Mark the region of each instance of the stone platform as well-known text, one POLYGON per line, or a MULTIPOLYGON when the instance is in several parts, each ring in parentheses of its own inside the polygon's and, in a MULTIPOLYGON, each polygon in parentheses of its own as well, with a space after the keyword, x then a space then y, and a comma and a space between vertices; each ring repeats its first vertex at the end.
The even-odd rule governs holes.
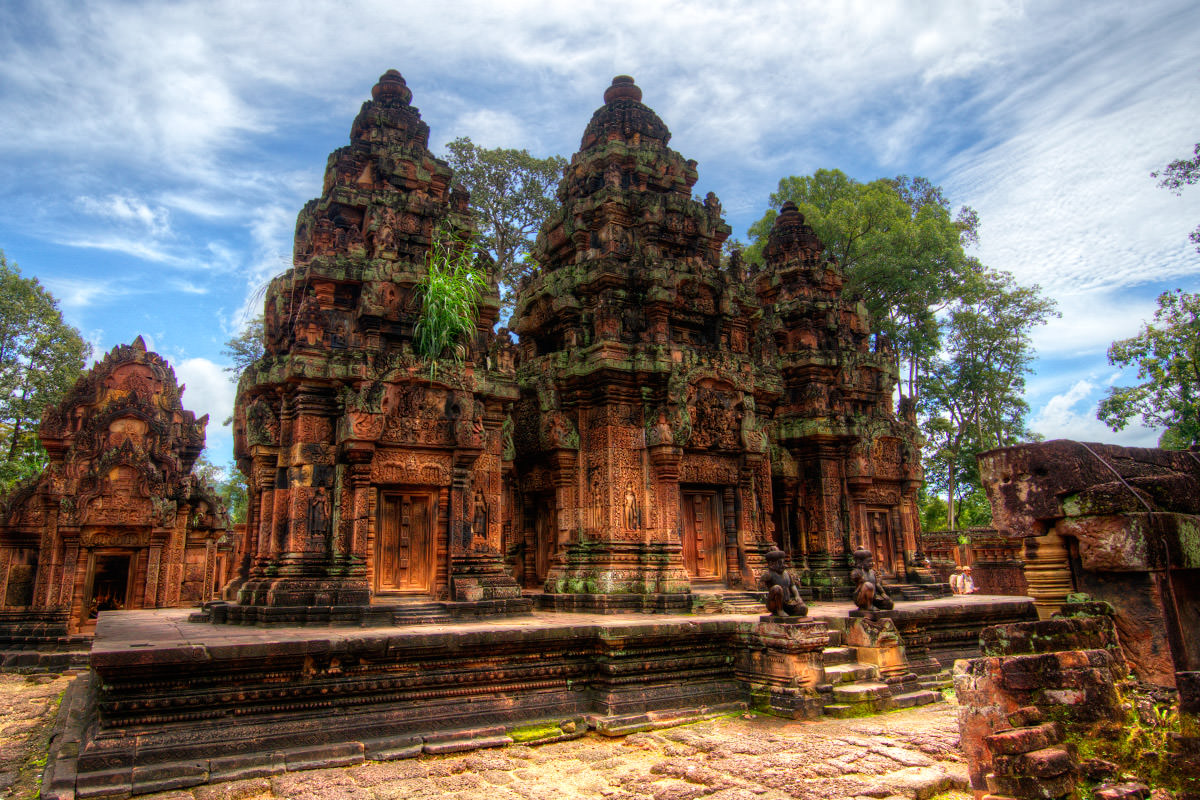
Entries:
MULTIPOLYGON (((539 741, 580 735, 588 729, 618 735, 752 707, 786 716, 811 717, 855 692, 849 683, 879 677, 847 664, 835 622, 846 617, 850 604, 817 603, 807 621, 791 625, 760 621, 760 614, 686 615, 598 615, 547 613, 479 621, 369 628, 257 627, 188 622, 188 609, 102 613, 92 651, 92 671, 64 701, 64 726, 56 738, 43 796, 63 798, 131 794, 359 761, 382 760, 504 744, 536 727, 539 741)), ((977 605, 1008 619, 1033 612, 1028 598, 974 598, 905 603, 902 609, 952 618, 977 605)), ((861 709, 866 712, 896 707, 877 686, 861 709)))

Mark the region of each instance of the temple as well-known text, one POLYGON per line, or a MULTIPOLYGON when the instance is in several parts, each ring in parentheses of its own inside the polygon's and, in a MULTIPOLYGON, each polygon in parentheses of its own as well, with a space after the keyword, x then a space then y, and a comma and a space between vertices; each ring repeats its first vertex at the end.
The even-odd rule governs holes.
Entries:
POLYGON ((916 492, 922 478, 912 404, 894 412, 894 356, 843 288, 843 274, 795 206, 783 206, 756 267, 721 253, 730 231, 715 195, 695 199, 696 164, 668 147, 670 134, 630 77, 618 76, 604 94, 558 187, 559 207, 544 224, 531 254, 538 268, 517 289, 510 329, 497 328, 500 305, 495 266, 471 251, 470 199, 428 147, 429 133, 399 72, 383 74, 351 127, 350 143, 330 155, 321 196, 305 205, 297 220, 293 267, 270 283, 265 300, 265 352, 240 378, 233 422, 235 457, 249 484, 246 534, 237 541, 221 600, 193 610, 101 613, 86 675, 63 701, 67 721, 42 783, 51 798, 143 793, 323 766, 385 760, 527 741, 523 729, 548 742, 594 730, 613 736, 751 708, 792 719, 859 715, 939 701, 955 657, 978 655, 980 627, 1037 616, 1025 597, 934 598, 937 579, 919 549, 916 492), (484 269, 486 288, 473 331, 437 350, 422 336, 431 267, 465 257, 484 269))
POLYGON ((235 456, 250 482, 249 533, 238 554, 240 573, 225 593, 241 606, 270 608, 362 605, 375 596, 411 596, 521 610, 523 588, 544 607, 602 611, 688 609, 693 588, 751 589, 771 546, 781 546, 816 596, 846 594, 853 549, 868 544, 891 581, 918 582, 915 494, 922 478, 913 419, 893 414, 894 367, 885 340, 869 332, 864 309, 843 296, 841 271, 794 206, 785 206, 769 236, 763 267, 748 273, 737 256, 722 265, 722 244, 729 235, 716 195, 693 199, 697 165, 668 147, 670 133, 630 78, 621 75, 605 93, 558 188, 561 206, 544 225, 531 256, 540 269, 518 288, 511 329, 493 333, 500 308, 494 274, 472 338, 432 365, 413 351, 429 248, 437 235, 470 236, 467 195, 454 189, 452 171, 428 150, 428 131, 399 72, 384 74, 352 126, 351 143, 330 156, 322 195, 298 215, 294 267, 271 284, 266 297, 266 355, 241 378, 235 424, 235 456))
POLYGON ((8 495, 0 512, 0 637, 10 647, 26 636, 37 642, 93 629, 99 610, 193 606, 211 599, 224 582, 230 547, 228 518, 214 491, 191 473, 204 444, 207 416, 198 419, 181 405, 182 390, 167 362, 138 339, 113 349, 77 382, 65 401, 46 410, 39 433, 50 462, 40 475, 8 495))

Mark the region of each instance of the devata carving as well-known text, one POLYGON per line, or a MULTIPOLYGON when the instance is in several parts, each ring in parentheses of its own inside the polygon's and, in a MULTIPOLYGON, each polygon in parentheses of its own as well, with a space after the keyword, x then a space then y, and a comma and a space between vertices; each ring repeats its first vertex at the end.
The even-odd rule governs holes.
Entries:
POLYGON ((69 632, 85 629, 101 609, 152 608, 193 604, 211 599, 232 551, 226 515, 212 488, 190 473, 203 447, 207 420, 183 409, 173 369, 156 353, 148 352, 140 336, 132 344, 117 346, 77 381, 67 398, 44 414, 40 435, 50 463, 40 475, 5 497, 0 525, 0 564, 16 565, 20 592, 4 589, 14 581, 12 570, 0 570, 0 608, 25 610, 34 615, 52 610, 65 616, 69 632), (20 570, 36 561, 36 574, 31 582, 20 570), (29 542, 41 543, 31 550, 29 542))

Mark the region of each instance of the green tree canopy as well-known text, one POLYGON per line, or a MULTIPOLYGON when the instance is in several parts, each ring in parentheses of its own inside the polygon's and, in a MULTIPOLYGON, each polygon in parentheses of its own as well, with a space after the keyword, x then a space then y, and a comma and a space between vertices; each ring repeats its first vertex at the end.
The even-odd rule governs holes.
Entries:
POLYGON ((242 523, 246 521, 248 491, 245 478, 238 469, 235 462, 231 461, 223 470, 209 461, 205 450, 197 459, 193 467, 192 474, 215 491, 218 498, 222 501, 232 524, 242 523))
POLYGON ((260 359, 265 354, 264 333, 264 316, 261 312, 258 316, 248 322, 242 332, 226 341, 221 353, 230 360, 231 364, 222 368, 227 372, 232 374, 235 383, 245 369, 260 359))
POLYGON ((792 200, 846 272, 848 293, 866 303, 874 329, 888 336, 894 343, 899 365, 907 368, 901 392, 913 398, 918 395, 921 372, 940 346, 936 314, 948 304, 967 275, 982 269, 976 260, 968 257, 963 248, 977 239, 978 220, 974 211, 964 206, 955 217, 941 190, 924 178, 899 177, 862 183, 837 170, 820 169, 812 175, 785 177, 770 198, 771 209, 749 230, 753 243, 746 253, 747 260, 761 263, 761 253, 779 207, 792 200))
POLYGON ((1108 351, 1109 363, 1122 367, 1137 364, 1139 384, 1113 387, 1099 405, 1098 418, 1115 431, 1121 430, 1134 418, 1140 418, 1150 427, 1164 429, 1159 441, 1160 447, 1178 449, 1200 444, 1200 294, 1190 294, 1177 290, 1159 295, 1153 324, 1146 324, 1137 336, 1113 342, 1108 351))
POLYGON ((532 271, 533 266, 525 259, 543 222, 557 207, 556 188, 567 162, 560 155, 539 159, 522 150, 478 147, 468 137, 461 137, 445 145, 449 152, 447 159, 455 171, 455 180, 470 193, 470 204, 480 229, 476 244, 491 254, 498 268, 506 307, 511 305, 513 292, 520 278, 532 271))
POLYGON ((47 405, 58 402, 80 376, 92 350, 76 329, 64 322, 56 300, 36 278, 23 278, 19 269, 0 250, 0 490, 8 491, 19 481, 37 474, 47 462, 38 434, 40 419, 47 405))

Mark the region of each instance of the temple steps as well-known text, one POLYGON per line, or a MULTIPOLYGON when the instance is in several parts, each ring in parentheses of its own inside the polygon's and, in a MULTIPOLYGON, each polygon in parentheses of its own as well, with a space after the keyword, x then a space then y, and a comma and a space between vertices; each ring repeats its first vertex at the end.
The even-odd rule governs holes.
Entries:
POLYGON ((872 680, 878 680, 878 670, 875 666, 860 664, 856 662, 825 666, 826 681, 834 685, 872 680))
POLYGON ((427 602, 420 602, 408 601, 402 604, 397 605, 392 613, 392 620, 395 625, 430 624, 437 624, 453 622, 455 618, 445 607, 443 603, 431 601, 427 602))
POLYGON ((941 700, 940 681, 920 682, 914 690, 912 683, 890 685, 880 679, 878 666, 860 663, 854 647, 836 645, 823 648, 821 659, 824 666, 825 685, 821 692, 827 692, 827 701, 822 704, 822 712, 826 715, 841 718, 864 716, 891 710, 928 704, 941 700))

